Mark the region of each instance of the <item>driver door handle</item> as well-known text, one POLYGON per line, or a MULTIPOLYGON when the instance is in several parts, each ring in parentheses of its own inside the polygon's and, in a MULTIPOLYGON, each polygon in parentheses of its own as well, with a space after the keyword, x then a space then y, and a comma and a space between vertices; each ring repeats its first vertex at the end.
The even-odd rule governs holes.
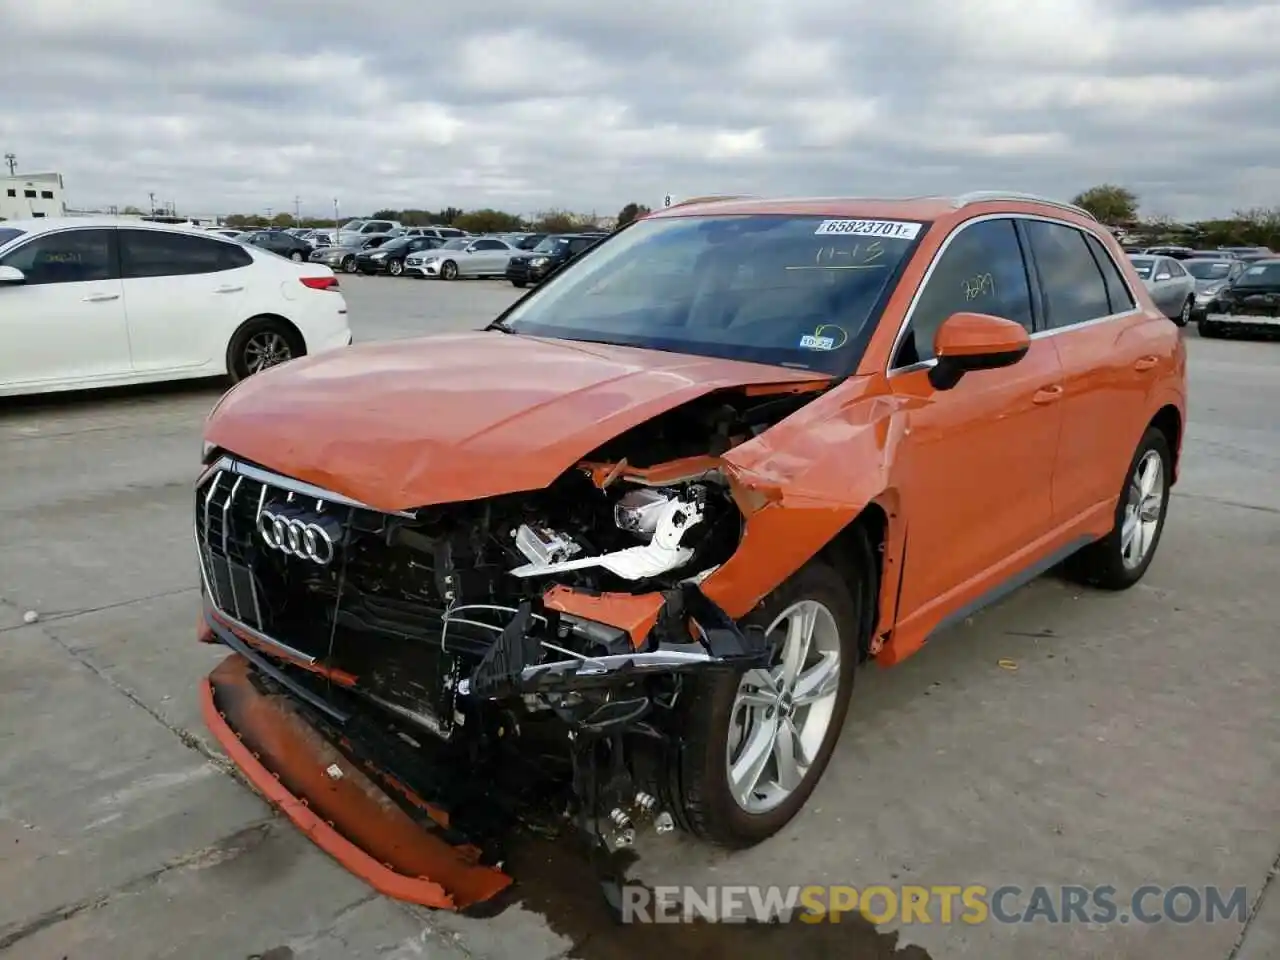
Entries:
POLYGON ((1159 361, 1158 357, 1154 356, 1146 356, 1137 360, 1134 364, 1134 369, 1139 372, 1143 372, 1152 369, 1158 365, 1159 361))
POLYGON ((245 288, 242 286, 224 286, 217 288, 212 292, 222 294, 233 293, 242 291, 245 288))
POLYGON ((93 303, 113 301, 120 298, 120 294, 94 294, 83 298, 83 302, 93 303))
POLYGON ((1061 399, 1064 393, 1064 388, 1060 385, 1052 385, 1040 389, 1033 395, 1033 402, 1038 405, 1046 405, 1057 401, 1061 399))

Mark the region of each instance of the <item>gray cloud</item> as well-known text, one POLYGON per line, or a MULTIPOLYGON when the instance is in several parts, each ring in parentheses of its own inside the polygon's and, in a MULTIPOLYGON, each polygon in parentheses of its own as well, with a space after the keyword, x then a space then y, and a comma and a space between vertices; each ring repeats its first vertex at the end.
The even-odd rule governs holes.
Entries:
POLYGON ((921 194, 1006 186, 1064 197, 1103 179, 1132 186, 1149 212, 1191 218, 1280 203, 1280 74, 1271 45, 1280 32, 1280 6, 1269 0, 1206 3, 1189 0, 737 0, 651 0, 638 6, 562 0, 490 0, 478 5, 396 0, 364 5, 344 0, 187 0, 167 6, 132 0, 0 0, 0 59, 7 82, 0 145, 18 155, 23 169, 52 168, 65 173, 71 201, 85 205, 145 203, 148 191, 199 214, 290 208, 298 195, 305 211, 357 213, 383 206, 496 206, 529 212, 555 205, 611 213, 627 201, 730 190, 764 194, 921 194))

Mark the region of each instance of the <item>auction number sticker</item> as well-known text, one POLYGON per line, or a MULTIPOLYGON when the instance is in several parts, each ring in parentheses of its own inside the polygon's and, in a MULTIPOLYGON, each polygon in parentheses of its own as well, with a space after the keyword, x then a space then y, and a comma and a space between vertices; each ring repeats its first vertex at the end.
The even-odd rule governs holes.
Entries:
POLYGON ((815 235, 839 235, 884 237, 897 239, 912 240, 917 237, 923 224, 916 222, 884 220, 848 219, 844 220, 824 220, 815 231, 815 235))

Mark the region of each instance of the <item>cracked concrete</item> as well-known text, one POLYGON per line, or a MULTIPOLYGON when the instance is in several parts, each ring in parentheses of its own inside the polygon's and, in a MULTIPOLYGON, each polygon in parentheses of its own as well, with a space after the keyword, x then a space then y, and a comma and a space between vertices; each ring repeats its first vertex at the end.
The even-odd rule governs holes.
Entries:
MULTIPOLYGON (((834 763, 804 814, 771 843, 733 856, 669 838, 645 843, 637 873, 650 883, 1114 883, 1121 891, 1143 882, 1246 885, 1254 906, 1249 923, 1082 926, 913 926, 899 932, 936 959, 1051 957, 1267 960, 1280 956, 1280 900, 1273 877, 1280 844, 1280 728, 1275 571, 1280 568, 1280 345, 1199 340, 1191 333, 1192 405, 1184 472, 1160 555, 1139 589, 1105 597, 1045 577, 893 670, 864 673, 834 763)), ((623 956, 628 931, 595 930, 589 943, 548 897, 488 921, 433 914, 380 898, 333 863, 233 777, 200 723, 194 685, 222 654, 192 641, 196 614, 189 489, 199 451, 199 426, 218 389, 190 385, 131 393, 0 404, 0 858, 0 953, 23 960, 179 958, 439 958, 443 960, 623 956)), ((434 284, 344 277, 358 340, 477 326, 515 295, 500 283, 434 284)), ((683 949, 676 930, 667 952, 683 949)))

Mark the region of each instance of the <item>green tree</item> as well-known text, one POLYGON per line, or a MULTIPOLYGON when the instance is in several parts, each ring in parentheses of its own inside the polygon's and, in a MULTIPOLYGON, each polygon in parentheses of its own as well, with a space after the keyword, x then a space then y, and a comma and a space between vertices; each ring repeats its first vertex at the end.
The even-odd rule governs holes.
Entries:
POLYGON ((401 211, 389 209, 374 211, 370 219, 389 220, 393 220, 398 221, 402 220, 401 211))
POLYGON ((538 214, 531 225, 532 229, 537 232, 556 233, 566 233, 573 232, 582 228, 582 221, 580 217, 565 210, 553 209, 538 214))
POLYGON ((522 230, 523 224, 520 217, 503 211, 487 208, 465 212, 453 218, 452 225, 460 229, 473 233, 501 232, 522 230))
POLYGON ((1087 189, 1073 198, 1072 203, 1087 210, 1101 222, 1113 225, 1132 222, 1137 219, 1138 209, 1138 198, 1132 191, 1124 187, 1112 184, 1102 184, 1087 189))
POLYGON ((648 206, 629 201, 620 211, 616 220, 616 228, 621 228, 639 218, 652 212, 648 206))

